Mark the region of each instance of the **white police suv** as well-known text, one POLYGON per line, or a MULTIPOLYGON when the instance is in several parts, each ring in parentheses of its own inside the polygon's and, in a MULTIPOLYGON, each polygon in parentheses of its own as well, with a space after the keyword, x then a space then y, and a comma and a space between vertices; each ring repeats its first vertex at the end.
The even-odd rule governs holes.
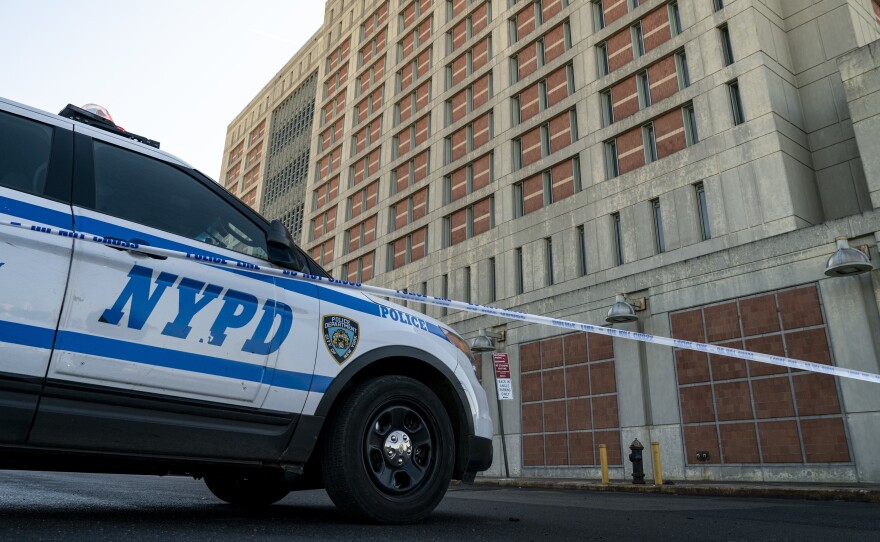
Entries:
POLYGON ((444 324, 349 288, 295 278, 296 274, 327 275, 295 245, 280 221, 268 222, 189 165, 161 151, 157 142, 125 132, 91 111, 69 106, 57 116, 0 98, 0 468, 200 476, 214 494, 226 502, 243 506, 270 505, 296 489, 324 487, 340 509, 361 520, 406 524, 424 518, 442 500, 451 478, 471 481, 492 462, 492 425, 484 392, 475 377, 467 344, 444 324), (285 277, 265 270, 288 270, 285 277))

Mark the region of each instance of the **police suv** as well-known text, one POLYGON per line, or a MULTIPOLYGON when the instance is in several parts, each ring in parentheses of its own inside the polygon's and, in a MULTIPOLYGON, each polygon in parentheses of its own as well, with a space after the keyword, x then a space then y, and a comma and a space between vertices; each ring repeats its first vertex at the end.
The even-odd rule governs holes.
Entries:
POLYGON ((98 109, 69 106, 57 116, 0 98, 0 468, 191 476, 203 479, 217 498, 238 506, 273 505, 292 490, 325 487, 336 506, 357 519, 387 523, 414 523, 429 514, 443 497, 451 479, 471 480, 492 461, 492 425, 484 392, 475 377, 469 346, 446 325, 384 300, 338 285, 294 243, 281 222, 268 222, 202 174, 158 148, 157 142, 123 131, 98 109), (328 280, 301 280, 300 274, 328 280))

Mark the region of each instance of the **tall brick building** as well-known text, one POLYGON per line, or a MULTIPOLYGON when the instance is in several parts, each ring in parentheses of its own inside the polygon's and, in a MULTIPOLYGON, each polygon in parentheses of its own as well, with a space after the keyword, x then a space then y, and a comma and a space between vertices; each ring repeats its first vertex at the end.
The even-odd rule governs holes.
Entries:
MULTIPOLYGON (((230 125, 223 165, 224 185, 267 214, 302 230, 301 245, 336 277, 590 323, 602 323, 617 291, 644 302, 630 329, 880 373, 880 271, 831 279, 822 274, 838 235, 867 251, 877 269, 880 232, 880 107, 880 6, 873 0, 330 0, 321 29, 230 125), (296 125, 309 144, 277 126, 314 87, 313 116, 296 125)), ((510 355, 516 400, 503 402, 509 463, 514 476, 598 477, 598 445, 607 445, 613 476, 626 476, 625 449, 633 439, 661 442, 666 478, 734 480, 880 481, 880 394, 876 385, 738 360, 456 312, 410 303, 410 308, 444 319, 469 338, 482 329, 505 336, 498 348, 510 355)), ((489 358, 484 356, 486 390, 493 397, 489 358)))

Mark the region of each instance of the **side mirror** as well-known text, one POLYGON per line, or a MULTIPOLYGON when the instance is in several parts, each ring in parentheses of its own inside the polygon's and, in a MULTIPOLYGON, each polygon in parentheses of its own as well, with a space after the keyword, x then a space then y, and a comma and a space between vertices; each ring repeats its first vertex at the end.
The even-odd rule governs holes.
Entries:
POLYGON ((273 219, 270 224, 267 236, 267 244, 275 247, 294 251, 295 244, 292 239, 290 234, 287 229, 281 221, 277 219, 273 219))

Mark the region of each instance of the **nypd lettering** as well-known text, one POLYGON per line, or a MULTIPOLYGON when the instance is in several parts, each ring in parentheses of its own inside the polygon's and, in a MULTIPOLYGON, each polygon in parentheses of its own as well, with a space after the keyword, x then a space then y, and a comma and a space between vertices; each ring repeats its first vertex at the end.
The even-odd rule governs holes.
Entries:
POLYGON ((249 324, 257 315, 258 310, 262 311, 256 328, 252 336, 241 344, 241 351, 262 355, 267 355, 278 350, 291 331, 293 315, 292 308, 282 302, 267 299, 260 308, 258 298, 251 294, 200 281, 162 271, 153 282, 154 270, 136 264, 128 274, 128 281, 112 306, 104 311, 98 321, 112 325, 118 325, 125 314, 124 310, 128 305, 129 311, 127 326, 132 329, 141 330, 151 316, 160 299, 169 291, 177 291, 178 307, 175 318, 166 323, 161 332, 165 336, 187 339, 192 329, 190 325, 194 317, 208 306, 220 304, 219 312, 209 330, 208 344, 221 347, 228 337, 227 332, 231 329, 240 329, 249 324), (273 336, 269 337, 277 321, 277 328, 273 336))
POLYGON ((340 315, 325 315, 322 320, 323 335, 326 347, 333 358, 341 365, 351 357, 358 343, 359 337, 359 324, 355 321, 340 315))

